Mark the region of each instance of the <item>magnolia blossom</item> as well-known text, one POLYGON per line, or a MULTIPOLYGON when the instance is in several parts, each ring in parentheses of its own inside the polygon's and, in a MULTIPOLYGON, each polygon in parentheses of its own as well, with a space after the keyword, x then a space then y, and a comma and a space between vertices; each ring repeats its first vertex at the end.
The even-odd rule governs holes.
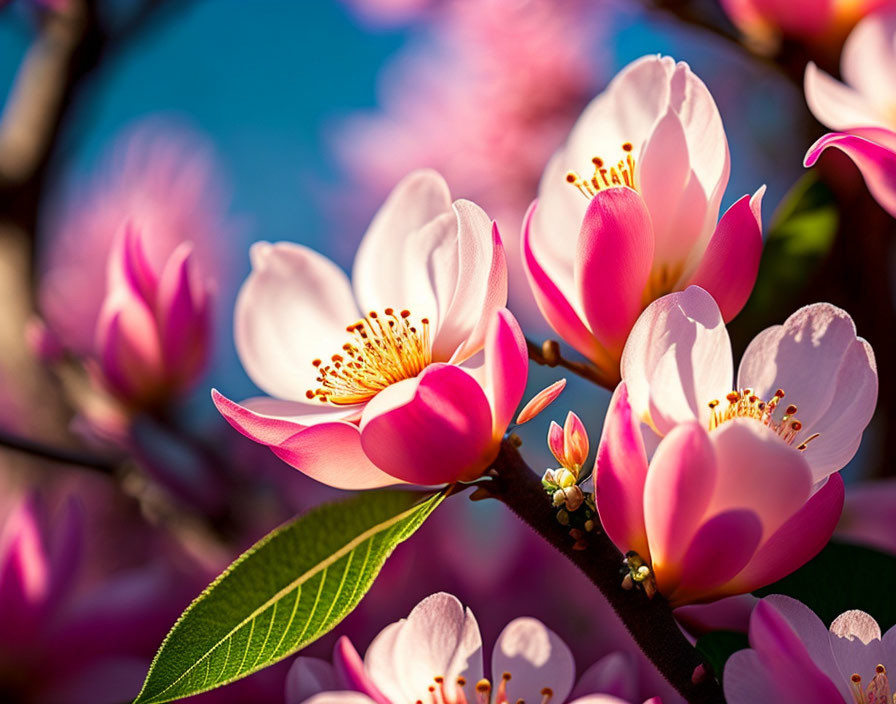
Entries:
MULTIPOLYGON (((492 652, 491 679, 485 678, 481 635, 474 615, 454 597, 444 592, 427 597, 413 609, 408 617, 387 627, 373 640, 363 660, 345 637, 337 643, 332 663, 300 656, 292 666, 287 683, 287 704, 400 704, 423 701, 435 704, 464 704, 475 702, 501 704, 516 702, 555 704, 572 701, 582 704, 624 704, 625 679, 632 673, 624 671, 625 659, 610 655, 595 663, 576 683, 573 656, 566 644, 535 618, 518 618, 507 625, 499 636, 492 652)), ((658 697, 644 704, 660 704, 658 697)))
POLYGON ((894 5, 893 0, 721 0, 722 6, 731 19, 747 36, 764 43, 774 43, 782 36, 800 39, 815 44, 837 45, 848 31, 864 16, 880 8, 894 5))
POLYGON ((211 330, 210 292, 207 284, 199 278, 191 258, 192 246, 185 242, 175 249, 159 272, 153 269, 145 254, 141 234, 134 227, 126 227, 120 234, 109 260, 106 296, 97 322, 95 362, 103 383, 116 397, 130 407, 150 407, 158 405, 190 388, 203 370, 209 354, 211 330))
POLYGON ((42 233, 45 246, 42 256, 39 295, 40 309, 50 331, 66 349, 78 355, 89 356, 95 351, 97 321, 106 296, 108 261, 121 230, 128 223, 141 232, 147 262, 154 271, 161 271, 176 249, 186 242, 192 242, 195 263, 207 277, 214 273, 218 281, 225 279, 230 266, 228 248, 221 245, 236 233, 236 226, 226 218, 226 188, 221 183, 221 169, 200 136, 168 124, 149 121, 127 131, 114 145, 91 178, 79 174, 51 213, 49 227, 42 233))
POLYGON ((628 334, 643 308, 657 297, 697 283, 714 295, 727 322, 744 306, 754 284, 762 246, 760 208, 762 189, 737 201, 717 223, 720 204, 729 176, 729 155, 726 137, 716 105, 703 82, 684 64, 667 57, 647 56, 632 63, 587 107, 570 134, 565 146, 553 156, 542 177, 538 199, 531 207, 523 228, 524 259, 529 281, 543 315, 559 335, 600 368, 610 382, 618 380, 619 362, 628 334))
POLYGON ((418 171, 403 179, 377 214, 361 243, 354 265, 352 284, 332 262, 305 247, 287 243, 254 245, 251 252, 253 271, 241 289, 234 314, 237 351, 252 380, 272 397, 252 398, 238 405, 215 391, 212 396, 220 412, 243 434, 267 446, 288 463, 323 483, 342 488, 368 488, 403 482, 429 485, 475 478, 488 466, 523 394, 527 376, 527 348, 517 322, 503 307, 506 301, 506 268, 498 232, 481 208, 466 200, 451 201, 446 182, 433 171, 418 171))
POLYGON ((596 503, 605 531, 622 552, 635 551, 651 569, 658 589, 676 606, 749 592, 785 576, 815 555, 832 535, 843 504, 843 483, 837 472, 854 456, 876 403, 878 385, 874 354, 866 341, 858 337, 849 314, 829 304, 814 304, 795 312, 784 324, 765 329, 747 346, 735 382, 731 346, 720 309, 706 290, 693 288, 661 298, 646 309, 633 330, 622 359, 622 378, 611 402, 599 447, 595 477, 596 503))
POLYGON ((841 69, 846 85, 837 81, 811 63, 807 67, 805 77, 805 92, 808 105, 817 119, 835 132, 827 134, 818 140, 805 155, 805 166, 812 166, 827 147, 836 147, 849 156, 860 170, 872 195, 890 213, 896 217, 896 82, 893 78, 896 73, 896 7, 891 11, 878 13, 863 20, 848 37, 843 49, 841 69))
POLYGON ((890 704, 896 691, 889 683, 888 668, 896 668, 896 627, 883 634, 874 618, 860 610, 847 611, 836 618, 828 628, 809 608, 797 600, 781 595, 772 595, 760 601, 751 615, 749 631, 750 648, 733 654, 726 664, 723 680, 726 700, 730 704, 789 704, 793 702, 811 702, 815 704, 890 704))

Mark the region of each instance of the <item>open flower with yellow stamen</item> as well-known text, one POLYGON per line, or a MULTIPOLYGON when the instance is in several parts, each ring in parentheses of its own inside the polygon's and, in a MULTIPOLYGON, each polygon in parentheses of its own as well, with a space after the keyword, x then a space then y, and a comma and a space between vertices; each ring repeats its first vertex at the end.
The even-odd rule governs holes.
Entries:
POLYGON ((801 602, 783 595, 771 595, 761 600, 752 611, 749 627, 750 648, 734 653, 726 663, 723 680, 726 700, 731 704, 810 702, 814 704, 891 704, 896 698, 896 690, 891 679, 896 671, 896 627, 883 633, 875 618, 862 610, 851 610, 840 614, 827 627, 811 609, 801 602))
POLYGON ((785 576, 814 556, 831 537, 843 507, 843 481, 837 473, 853 457, 876 405, 878 385, 874 354, 845 312, 829 304, 814 304, 797 311, 783 324, 763 330, 745 350, 735 384, 731 347, 720 309, 709 293, 695 286, 657 300, 644 311, 632 331, 622 359, 622 381, 614 393, 601 438, 594 476, 597 508, 605 531, 623 554, 633 550, 652 571, 658 589, 675 607, 750 592, 785 576))
POLYGON ((281 459, 323 483, 340 488, 361 489, 405 482, 432 485, 477 478, 494 458, 523 393, 527 377, 527 350, 519 325, 505 308, 507 289, 504 254, 496 227, 476 204, 461 199, 452 203, 445 181, 433 171, 417 171, 400 182, 371 223, 355 259, 352 284, 335 264, 308 248, 288 243, 257 243, 251 250, 253 270, 241 289, 234 314, 237 351, 251 379, 271 397, 252 398, 239 405, 213 390, 213 398, 220 412, 239 432, 271 448, 281 459))
POLYGON ((740 199, 716 222, 729 174, 728 144, 718 110, 705 84, 684 64, 667 57, 646 56, 627 66, 583 112, 563 148, 553 156, 543 175, 537 200, 531 207, 524 224, 523 245, 524 263, 532 290, 544 317, 562 338, 599 367, 610 384, 619 380, 619 363, 625 342, 639 314, 653 299, 696 283, 714 295, 727 322, 741 310, 753 288, 762 248, 760 205, 763 189, 740 199))
MULTIPOLYGON (((406 618, 389 625, 373 640, 363 660, 345 636, 338 641, 332 663, 310 657, 297 657, 287 678, 287 704, 562 704, 624 704, 636 698, 638 679, 637 666, 622 653, 611 653, 593 665, 576 681, 574 657, 565 642, 535 618, 516 618, 503 629, 492 650, 490 678, 484 670, 482 637, 474 614, 449 593, 436 593, 422 600, 406 618)), ((661 704, 656 696, 643 704, 661 704)))

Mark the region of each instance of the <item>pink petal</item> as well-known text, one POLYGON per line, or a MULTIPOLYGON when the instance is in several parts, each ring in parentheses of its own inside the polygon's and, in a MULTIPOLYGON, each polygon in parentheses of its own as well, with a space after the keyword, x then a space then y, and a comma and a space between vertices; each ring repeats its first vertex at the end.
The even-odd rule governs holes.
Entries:
POLYGON ((839 131, 861 126, 883 126, 883 116, 872 101, 872 96, 862 94, 838 81, 818 67, 811 61, 806 68, 804 80, 804 89, 807 103, 814 116, 828 128, 839 131))
POLYGON ((525 339, 517 321, 507 309, 501 309, 493 314, 485 341, 485 392, 491 405, 493 421, 493 437, 499 439, 504 435, 522 398, 526 386, 528 371, 528 353, 525 339))
POLYGON ((494 441, 492 411, 485 393, 472 375, 454 365, 431 365, 418 377, 393 384, 373 398, 365 408, 361 423, 361 445, 368 458, 389 475, 407 482, 424 485, 435 485, 477 478, 497 454, 497 445, 494 441))
POLYGON ((644 487, 644 510, 646 531, 654 570, 670 584, 677 584, 685 553, 702 522, 716 482, 716 461, 713 447, 707 432, 697 421, 690 421, 677 426, 660 443, 651 461, 644 487))
POLYGON ((148 302, 154 300, 158 284, 156 274, 146 256, 140 231, 132 223, 126 223, 118 234, 108 261, 107 272, 107 289, 111 290, 121 287, 129 288, 139 297, 148 302))
POLYGON ((765 540, 802 508, 812 493, 813 481, 811 471, 802 454, 794 448, 784 443, 777 434, 755 420, 743 418, 727 421, 710 434, 715 451, 718 472, 711 502, 707 510, 710 514, 726 510, 744 508, 752 511, 759 517, 762 527, 762 535, 765 540))
POLYGON ((450 294, 456 281, 457 231, 456 220, 451 210, 451 199, 448 187, 441 175, 431 169, 421 169, 413 172, 401 180, 392 191, 373 219, 358 248, 352 272, 354 290, 363 311, 380 310, 386 307, 409 308, 416 317, 435 316, 434 291, 426 270, 415 272, 407 264, 420 264, 439 242, 444 242, 449 260, 451 271, 440 273, 448 275, 450 294), (423 291, 427 300, 421 301, 414 293, 423 291), (431 224, 440 217, 441 225, 434 229, 431 224), (429 225, 429 236, 422 231, 429 225), (428 310, 421 310, 421 304, 426 306, 428 310))
POLYGON ((316 480, 337 488, 352 489, 376 488, 401 483, 400 479, 388 475, 374 465, 362 451, 359 431, 356 425, 338 419, 342 409, 333 409, 332 414, 304 415, 290 415, 296 410, 309 408, 307 404, 285 402, 272 399, 251 399, 243 405, 236 404, 213 389, 212 398, 219 411, 231 425, 245 436, 268 447, 282 460, 316 480), (253 406, 268 413, 276 411, 284 415, 269 415, 253 410, 253 406))
POLYGON ((896 553, 896 479, 888 479, 861 482, 851 485, 845 497, 845 504, 842 517, 837 527, 836 535, 838 539, 870 546, 886 552, 896 553))
POLYGON ((561 338, 590 360, 608 369, 615 369, 618 365, 600 344, 585 324, 573 305, 572 300, 562 292, 560 286, 569 291, 569 295, 575 295, 572 269, 564 282, 558 279, 556 273, 551 274, 544 268, 536 254, 536 245, 532 229, 532 221, 538 205, 537 201, 530 206, 523 227, 523 247, 524 265, 531 289, 543 316, 561 338))
POLYGON ((236 302, 234 320, 234 336, 240 360, 253 382, 271 396, 307 403, 306 392, 317 387, 317 369, 311 364, 314 359, 328 360, 349 339, 345 328, 360 317, 346 276, 334 263, 310 249, 296 244, 257 242, 250 250, 253 270, 241 288, 236 302))
POLYGON ((567 465, 580 467, 584 465, 588 457, 589 451, 589 440, 587 432, 580 418, 574 413, 570 411, 567 415, 563 430, 563 436, 564 452, 567 465))
POLYGON ((815 164, 821 153, 828 147, 834 147, 842 151, 851 158, 862 174, 869 191, 883 208, 896 218, 896 152, 890 142, 895 139, 891 133, 885 137, 886 141, 874 141, 874 135, 868 131, 862 136, 839 132, 825 135, 812 145, 806 155, 803 165, 810 167, 815 164))
POLYGON ((164 370, 161 347, 153 315, 141 300, 134 298, 123 300, 108 299, 97 328, 97 340, 99 361, 104 380, 112 392, 124 399, 138 403, 150 400, 165 390, 161 386, 164 380, 164 370))
POLYGON ((489 221, 483 210, 470 201, 460 200, 453 205, 457 217, 458 239, 458 281, 448 308, 442 316, 433 351, 435 359, 445 358, 457 363, 471 356, 485 344, 489 323, 495 313, 507 305, 507 263, 497 224, 489 221))
POLYGON ((553 403, 564 389, 567 383, 565 377, 539 391, 529 402, 527 402, 516 418, 516 424, 521 425, 533 419, 553 403))
POLYGON ((595 497, 602 526, 607 534, 622 553, 635 549, 645 560, 650 556, 644 522, 644 487, 648 469, 647 458, 637 419, 632 412, 625 381, 616 388, 608 409, 598 449, 594 475, 595 497))
POLYGON ((300 656, 295 659, 287 674, 285 688, 285 694, 286 704, 301 704, 306 700, 317 694, 337 689, 336 680, 332 665, 322 659, 300 656))
POLYGON ((30 638, 47 606, 53 605, 45 603, 52 589, 52 567, 43 528, 40 524, 37 504, 33 497, 21 502, 6 519, 0 539, 0 616, 5 636, 13 640, 30 638))
POLYGON ((571 701, 594 694, 612 695, 626 701, 631 701, 635 699, 637 692, 637 681, 631 674, 636 671, 637 666, 631 654, 621 651, 608 654, 596 662, 583 673, 570 696, 571 701))
POLYGON ((833 474, 827 481, 809 500, 770 537, 762 545, 747 568, 732 582, 732 593, 737 593, 753 591, 779 580, 796 570, 820 552, 832 535, 842 510, 844 492, 843 481, 839 474, 833 474))
POLYGON ((671 294, 658 299, 645 309, 632 331, 622 357, 622 375, 629 389, 632 407, 642 420, 649 421, 660 434, 664 434, 678 423, 695 418, 706 424, 709 418, 708 402, 724 397, 731 388, 733 369, 730 341, 718 306, 707 292, 694 285, 684 291, 671 294))
POLYGON ((620 354, 630 331, 642 309, 642 295, 650 273, 654 251, 654 238, 651 217, 641 196, 635 191, 625 186, 602 190, 592 200, 586 214, 578 240, 575 277, 578 293, 581 298, 589 326, 600 343, 610 351, 620 354))
POLYGON ((827 704, 843 704, 844 700, 834 684, 810 657, 800 637, 772 604, 763 599, 757 606, 751 618, 750 639, 752 650, 735 653, 727 663, 723 679, 726 698, 729 704, 744 704, 758 701, 783 704, 799 701, 827 704))
POLYGON ((682 560, 680 577, 676 585, 673 581, 667 588, 664 572, 655 569, 659 591, 667 595, 673 607, 715 597, 714 591, 722 586, 741 571, 753 557, 762 535, 762 526, 755 512, 744 509, 722 512, 705 521, 697 531, 682 560))
POLYGON ((346 636, 342 636, 334 647, 333 660, 333 670, 340 688, 348 689, 366 694, 377 704, 390 704, 389 700, 385 697, 373 683, 366 672, 363 661, 350 641, 346 636))
POLYGON ((449 684, 462 675, 467 683, 465 690, 469 696, 469 701, 474 701, 475 685, 482 676, 482 643, 477 622, 471 611, 464 608, 456 598, 446 593, 438 593, 426 598, 415 607, 407 618, 385 629, 371 644, 365 656, 365 666, 373 682, 391 702, 427 700, 434 677, 441 676, 449 684))
POLYGON ((688 633, 698 637, 709 632, 720 630, 743 632, 747 631, 751 613, 759 599, 749 594, 740 594, 735 596, 725 597, 707 604, 694 604, 681 607, 675 610, 675 617, 688 633))
POLYGON ((564 440, 563 427, 554 421, 551 421, 548 432, 547 442, 550 450, 557 462, 563 465, 565 461, 564 452, 564 440))
POLYGON ((674 274, 687 260, 691 250, 703 238, 708 206, 707 197, 698 179, 692 177, 689 148, 683 126, 674 106, 670 106, 669 110, 657 123, 640 156, 637 169, 638 187, 649 212, 655 238, 655 246, 653 271, 655 275, 672 273, 672 283, 677 278, 674 274))
POLYGON ((492 676, 497 681, 505 672, 513 675, 507 685, 507 696, 509 701, 537 702, 543 698, 542 689, 547 688, 553 692, 552 699, 563 703, 574 686, 575 664, 570 649, 557 635, 535 618, 517 618, 508 624, 498 637, 492 656, 492 676))
POLYGON ((196 380, 196 376, 203 370, 209 356, 211 337, 211 310, 206 291, 196 279, 191 269, 191 245, 183 244, 176 249, 169 258, 161 275, 158 292, 157 315, 161 338, 163 357, 169 374, 178 382, 179 390, 184 389, 196 380))
POLYGON ((716 301, 726 322, 734 318, 744 306, 752 291, 758 270, 762 249, 761 199, 766 189, 763 185, 752 198, 744 196, 728 209, 719 222, 696 271, 688 285, 697 285, 709 292, 716 301))

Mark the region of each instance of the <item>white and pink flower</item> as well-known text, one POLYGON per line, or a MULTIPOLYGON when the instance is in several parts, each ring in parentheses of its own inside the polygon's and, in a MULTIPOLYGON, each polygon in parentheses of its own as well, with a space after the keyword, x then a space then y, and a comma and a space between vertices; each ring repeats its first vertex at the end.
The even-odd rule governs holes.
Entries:
POLYGON ((750 648, 734 653, 726 664, 723 680, 726 700, 731 704, 789 704, 793 702, 811 702, 815 704, 872 704, 893 702, 894 689, 889 682, 888 668, 896 668, 896 627, 883 634, 874 617, 860 610, 847 611, 836 618, 828 629, 811 609, 795 599, 781 595, 771 595, 758 602, 751 616, 749 630, 750 648))
POLYGON ((404 482, 431 485, 475 478, 491 463, 525 389, 528 351, 518 324, 506 308, 506 267, 498 231, 481 208, 468 200, 451 201, 447 185, 437 173, 425 170, 411 174, 397 186, 370 225, 355 259, 352 284, 334 263, 301 245, 257 243, 251 250, 253 270, 239 293, 234 317, 237 351, 252 380, 271 397, 251 398, 240 405, 213 391, 217 408, 237 430, 268 447, 283 460, 323 483, 342 488, 369 488, 404 482))
POLYGON ((861 172, 871 193, 884 209, 896 217, 896 81, 892 78, 896 72, 896 6, 892 10, 871 15, 860 22, 849 36, 844 46, 841 62, 841 70, 845 83, 841 83, 811 63, 807 67, 805 77, 806 100, 815 117, 834 132, 824 135, 807 152, 804 163, 808 167, 814 165, 824 150, 830 147, 838 148, 851 158, 861 172))
POLYGON ((697 284, 708 290, 718 302, 726 321, 734 317, 744 305, 754 285, 762 247, 760 204, 764 188, 739 200, 716 222, 730 171, 728 146, 720 115, 708 89, 687 65, 667 57, 646 56, 627 66, 584 111, 570 134, 565 146, 551 158, 542 178, 538 199, 531 207, 523 229, 523 255, 529 281, 543 315, 560 336, 599 367, 611 383, 619 379, 619 362, 628 334, 644 307, 659 296, 697 284))
MULTIPOLYGON (((569 701, 579 704, 624 704, 632 674, 624 669, 624 659, 615 654, 607 656, 588 669, 577 682, 573 657, 567 645, 555 634, 534 618, 518 618, 507 625, 499 636, 492 653, 490 678, 485 677, 482 639, 474 614, 454 597, 444 592, 427 597, 413 609, 408 617, 388 626, 373 640, 363 660, 345 637, 337 643, 332 664, 318 659, 299 657, 291 668, 287 684, 287 704, 405 704, 423 701, 435 704, 507 704, 511 702, 558 704, 569 701)), ((660 704, 659 698, 653 698, 644 704, 660 704)))
POLYGON ((719 306, 705 290, 691 287, 657 300, 646 309, 633 330, 622 359, 622 382, 615 391, 603 430, 595 473, 596 502, 604 530, 622 552, 636 551, 652 569, 658 589, 676 606, 748 592, 781 578, 813 557, 831 537, 843 505, 843 483, 837 472, 853 457, 876 405, 878 382, 873 352, 844 311, 828 304, 814 304, 795 312, 784 324, 765 329, 747 346, 735 382, 731 346, 719 306))

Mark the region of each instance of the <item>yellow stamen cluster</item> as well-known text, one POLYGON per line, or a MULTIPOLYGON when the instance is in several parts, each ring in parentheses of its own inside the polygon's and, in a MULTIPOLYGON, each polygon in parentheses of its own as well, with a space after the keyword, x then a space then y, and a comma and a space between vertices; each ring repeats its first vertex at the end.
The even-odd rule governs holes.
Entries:
POLYGON ((307 397, 336 405, 345 405, 363 403, 391 384, 416 376, 430 364, 432 359, 428 318, 423 318, 419 329, 411 324, 408 309, 397 313, 391 308, 386 308, 382 317, 373 310, 363 319, 346 328, 353 338, 342 346, 342 353, 332 355, 330 363, 325 364, 319 359, 312 361, 318 371, 319 388, 305 392, 307 397))
POLYGON ((866 689, 863 689, 861 676, 857 673, 852 675, 850 679, 850 687, 855 704, 891 704, 896 702, 896 695, 892 695, 887 675, 887 670, 882 664, 878 664, 875 669, 875 673, 866 689))
POLYGON ((601 190, 618 186, 627 186, 635 189, 635 159, 633 155, 633 146, 629 141, 621 145, 625 156, 614 166, 606 166, 602 158, 595 156, 592 160, 594 167, 594 174, 589 178, 584 178, 574 171, 567 172, 566 181, 577 188, 584 196, 590 200, 601 190))
MULTIPOLYGON (((726 395, 724 403, 714 399, 708 404, 711 411, 708 430, 713 430, 725 422, 737 418, 751 418, 758 421, 778 434, 786 443, 792 445, 803 426, 801 422, 794 417, 798 410, 796 405, 790 404, 781 411, 780 406, 786 392, 779 388, 768 402, 754 394, 752 389, 746 388, 741 390, 735 390, 726 395)), ((803 452, 812 440, 818 437, 818 432, 797 444, 796 449, 803 452)))
MULTIPOLYGON (((434 684, 428 686, 429 700, 417 699, 415 704, 509 704, 507 692, 507 684, 511 679, 511 673, 504 672, 495 689, 487 678, 479 680, 474 687, 475 699, 468 699, 465 692, 466 680, 461 676, 456 679, 453 687, 445 681, 445 677, 439 676, 434 678, 434 684)), ((541 701, 532 704, 550 704, 554 694, 552 688, 546 687, 540 691, 541 701)), ((520 699, 514 704, 527 704, 524 700, 520 699)))

